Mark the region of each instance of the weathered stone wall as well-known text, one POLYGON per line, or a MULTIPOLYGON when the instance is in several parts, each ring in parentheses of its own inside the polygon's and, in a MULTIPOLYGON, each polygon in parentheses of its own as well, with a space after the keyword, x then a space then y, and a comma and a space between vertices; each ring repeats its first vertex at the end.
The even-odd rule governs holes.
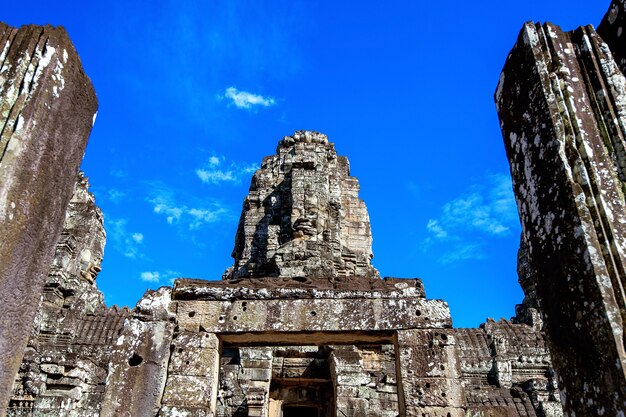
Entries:
POLYGON ((78 175, 71 200, 55 190, 54 198, 42 190, 35 200, 18 199, 20 189, 44 190, 46 184, 62 188, 67 177, 73 181, 95 110, 96 98, 62 29, 28 27, 18 31, 2 26, 2 40, 8 39, 1 56, 0 81, 5 128, 0 132, 0 174, 6 174, 7 185, 0 189, 0 227, 10 225, 0 253, 16 271, 24 272, 39 306, 7 411, 11 417, 51 416, 111 417, 290 416, 301 414, 320 416, 459 417, 467 415, 560 417, 561 412, 549 357, 538 317, 532 241, 520 249, 520 281, 528 294, 515 321, 487 322, 482 328, 453 330, 448 307, 444 301, 426 299, 420 279, 381 278, 372 265, 371 232, 366 206, 358 197, 358 180, 350 176, 348 159, 338 156, 325 135, 304 130, 282 140, 274 156, 267 157, 253 178, 249 196, 245 200, 233 253, 235 263, 218 282, 178 279, 173 287, 147 292, 134 309, 106 308, 96 284, 106 242, 102 215, 83 175, 78 175), (30 222, 50 233, 47 240, 32 234, 24 241, 18 240, 14 223, 32 231, 30 222), (42 291, 36 289, 36 268, 44 262, 47 244, 52 255, 42 291), (64 228, 54 247, 54 218, 66 208, 64 228), (64 168, 51 179, 50 165, 61 161, 64 168), (35 263, 22 262, 25 255, 38 257, 35 263), (22 154, 24 167, 16 168, 22 154), (71 103, 82 105, 78 113, 71 103))
POLYGON ((103 397, 104 385, 109 359, 109 351, 130 312, 126 310, 105 309, 103 298, 95 283, 97 274, 100 270, 105 242, 105 234, 102 214, 88 188, 88 180, 79 172, 66 214, 64 226, 47 277, 26 351, 12 394, 8 411, 10 417, 23 417, 36 415, 69 415, 78 413, 82 416, 99 416, 103 397))
POLYGON ((213 281, 178 279, 173 287, 147 292, 133 310, 106 309, 96 285, 106 237, 101 213, 83 175, 79 174, 45 285, 41 303, 8 409, 10 417, 53 416, 157 416, 161 417, 240 416, 274 417, 307 414, 320 416, 385 417, 463 416, 467 414, 559 417, 559 403, 555 399, 549 357, 539 328, 511 322, 487 322, 482 329, 453 330, 447 305, 441 300, 427 300, 421 280, 356 276, 255 277, 213 281))
POLYGON ((626 44, 623 39, 626 39, 626 14, 626 1, 622 0, 612 0, 611 4, 607 13, 598 27, 597 32, 608 45, 614 58, 622 73, 626 74, 626 44))
POLYGON ((16 29, 0 23, 0 179, 0 285, 2 300, 0 307, 0 415, 4 414, 12 384, 22 358, 54 249, 63 225, 65 212, 93 122, 97 107, 96 97, 90 81, 84 73, 79 57, 63 28, 28 26, 16 29))
POLYGON ((564 409, 570 416, 620 415, 626 413, 626 353, 624 347, 624 320, 626 314, 624 293, 626 237, 625 172, 626 82, 608 47, 589 25, 565 34, 557 25, 526 23, 506 62, 496 93, 496 100, 522 224, 523 234, 537 298, 559 382, 564 409))

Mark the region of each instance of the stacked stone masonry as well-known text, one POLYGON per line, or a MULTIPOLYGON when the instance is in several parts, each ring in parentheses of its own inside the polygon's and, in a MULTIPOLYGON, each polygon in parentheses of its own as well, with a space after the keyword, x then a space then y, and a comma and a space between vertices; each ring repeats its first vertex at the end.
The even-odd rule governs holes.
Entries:
MULTIPOLYGON (((558 417, 571 410, 580 415, 617 415, 623 398, 623 366, 603 362, 623 357, 618 338, 624 310, 619 290, 622 278, 623 157, 622 91, 626 83, 606 44, 588 27, 566 34, 555 26, 526 24, 506 64, 496 95, 524 229, 518 259, 518 275, 526 296, 512 320, 488 321, 475 329, 454 329, 446 302, 427 299, 420 279, 381 278, 372 264, 371 231, 366 205, 358 196, 358 180, 350 176, 348 159, 337 155, 333 144, 321 133, 301 131, 280 141, 276 154, 266 158, 254 177, 244 204, 233 251, 234 264, 219 281, 178 279, 173 286, 148 291, 133 309, 107 308, 96 285, 106 239, 102 215, 83 175, 71 171, 75 184, 65 212, 65 222, 49 252, 51 257, 33 325, 26 328, 27 341, 8 404, 1 411, 12 417, 67 416, 199 417, 203 416, 314 417, 402 417, 521 416, 558 417), (558 302, 581 293, 588 297, 583 317, 579 305, 566 312, 558 302), (583 346, 575 325, 594 335, 593 343, 583 346), (595 365, 607 380, 584 379, 595 365), (559 333, 577 350, 564 348, 559 333), (579 381, 597 384, 585 391, 579 381), (574 357, 590 348, 593 356, 574 357), (608 386, 615 391, 599 392, 598 386, 608 386), (544 194, 557 201, 550 207, 544 194), (587 408, 574 404, 580 398, 587 408)), ((624 4, 615 1, 601 28, 620 37, 614 26, 623 20, 624 4)), ((65 89, 82 88, 85 81, 66 81, 65 89)), ((32 27, 19 30, 43 34, 54 29, 32 27)), ((20 32, 3 26, 4 37, 20 32)))
MULTIPOLYGON (((488 415, 560 416, 548 352, 541 331, 524 323, 489 322, 479 329, 453 329, 448 307, 443 301, 427 299, 420 280, 347 275, 340 269, 328 270, 330 275, 258 276, 232 278, 220 281, 177 279, 174 286, 148 292, 132 310, 105 307, 96 285, 105 239, 102 214, 96 205, 84 175, 79 174, 67 212, 65 227, 58 242, 27 351, 16 380, 8 414, 15 417, 38 416, 367 416, 460 416, 469 413, 488 415)), ((326 261, 336 255, 319 246, 311 258, 326 261)), ((258 236, 250 245, 255 254, 268 243, 258 236)), ((302 131, 294 136, 296 141, 321 135, 302 131)), ((253 184, 252 193, 267 193, 253 184)), ((369 262, 370 248, 363 250, 369 262)), ((334 149, 326 141, 324 149, 334 149)), ((375 271, 368 262, 367 271, 375 271)))
POLYGON ((379 274, 371 265, 372 252, 371 247, 372 237, 367 209, 363 201, 358 198, 359 183, 357 179, 350 176, 348 159, 336 154, 334 147, 322 133, 301 131, 280 141, 275 155, 264 158, 261 168, 254 174, 249 194, 245 200, 233 251, 234 265, 226 271, 225 278, 278 276, 283 277, 321 277, 370 276, 378 278, 379 274))

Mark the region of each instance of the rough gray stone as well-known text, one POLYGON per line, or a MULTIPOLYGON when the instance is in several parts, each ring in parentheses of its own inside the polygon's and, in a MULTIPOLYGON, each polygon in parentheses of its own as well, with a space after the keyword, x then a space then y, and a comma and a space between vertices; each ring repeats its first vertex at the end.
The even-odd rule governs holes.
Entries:
POLYGON ((78 55, 63 28, 28 26, 16 30, 0 22, 0 179, 0 293, 2 297, 0 307, 0 416, 7 407, 12 384, 24 352, 45 279, 64 220, 65 213, 97 109, 97 101, 90 81, 84 73, 78 55))
POLYGON ((625 171, 626 82, 608 47, 589 25, 565 34, 557 25, 526 23, 506 62, 496 93, 496 100, 522 224, 523 234, 537 297, 559 381, 559 386, 565 412, 575 416, 619 415, 626 413, 626 352, 623 339, 626 299, 624 295, 626 238, 625 171))
POLYGON ((373 254, 371 248, 372 239, 368 214, 364 202, 358 198, 359 183, 357 179, 350 176, 348 158, 337 156, 334 147, 323 134, 309 131, 301 131, 286 137, 278 145, 277 154, 265 158, 261 168, 254 174, 249 194, 245 200, 232 254, 235 261, 233 267, 226 271, 224 278, 257 277, 297 277, 331 279, 338 277, 379 277, 378 272, 370 264, 373 254))

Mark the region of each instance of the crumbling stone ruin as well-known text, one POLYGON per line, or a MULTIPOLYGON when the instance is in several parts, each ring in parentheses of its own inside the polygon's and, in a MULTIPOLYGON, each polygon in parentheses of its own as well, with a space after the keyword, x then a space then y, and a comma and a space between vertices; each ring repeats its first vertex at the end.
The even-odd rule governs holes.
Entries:
MULTIPOLYGON (((359 182, 350 176, 348 159, 336 154, 334 146, 321 132, 299 131, 280 140, 276 154, 265 158, 255 175, 244 203, 233 252, 234 263, 219 281, 177 279, 173 286, 148 291, 133 309, 106 308, 96 284, 106 240, 102 214, 88 188, 88 180, 70 163, 62 178, 71 177, 72 185, 58 183, 68 196, 50 205, 47 230, 56 231, 53 241, 13 247, 5 242, 5 236, 19 236, 10 211, 18 198, 1 199, 31 185, 11 180, 20 169, 30 169, 39 182, 48 178, 38 165, 4 165, 12 154, 7 151, 0 164, 3 181, 0 185, 0 228, 3 233, 0 260, 15 260, 20 248, 32 264, 48 263, 45 272, 29 266, 27 277, 0 264, 0 286, 30 281, 36 297, 30 322, 6 335, 24 334, 23 346, 0 344, 5 365, 0 380, 11 389, 0 414, 15 417, 48 416, 113 417, 287 416, 408 417, 620 415, 624 400, 623 312, 624 188, 622 182, 625 78, 611 54, 620 37, 625 5, 615 0, 599 30, 607 35, 608 47, 590 26, 566 34, 553 25, 525 25, 502 73, 496 98, 524 231, 518 257, 518 276, 526 297, 511 320, 489 320, 478 328, 454 329, 446 302, 427 298, 420 279, 383 278, 372 265, 371 230, 365 203, 358 198, 359 182)), ((81 67, 62 29, 29 27, 18 30, 0 26, 8 42, 0 62, 19 66, 25 53, 49 63, 66 57, 58 52, 66 47, 69 59, 51 68, 81 67), (39 42, 50 35, 49 47, 39 42)), ((53 97, 62 90, 93 93, 84 75, 79 80, 44 71, 39 81, 53 97)), ((32 113, 1 115, 3 123, 36 128, 40 117, 74 118, 66 111, 36 112, 52 98, 32 102, 32 113)), ((24 77, 25 71, 0 79, 0 106, 24 77)), ((89 133, 89 127, 69 131, 78 142, 89 133)), ((41 220, 22 215, 21 225, 41 226, 41 220)), ((38 130, 25 131, 22 142, 39 140, 38 130)), ((21 152, 23 159, 37 158, 38 147, 21 152)), ((17 102, 30 106, 35 93, 17 102)), ((14 138, 22 128, 9 128, 14 138)))
POLYGON ((90 81, 83 71, 79 57, 63 28, 28 26, 16 30, 0 22, 0 293, 2 297, 0 304, 0 411, 7 407, 9 393, 25 349, 44 283, 63 224, 64 218, 97 108, 97 101, 90 81))
POLYGON ((558 375, 563 407, 572 415, 623 415, 626 411, 626 351, 624 345, 624 322, 626 315, 625 279, 626 229, 625 183, 626 83, 624 76, 624 41, 620 40, 624 18, 624 2, 614 1, 599 29, 602 39, 591 25, 566 33, 553 24, 526 24, 507 60, 496 93, 497 106, 510 165, 523 230, 522 243, 530 278, 524 288, 542 313, 550 349, 558 375))
POLYGON ((173 287, 148 292, 133 310, 106 309, 95 285, 105 240, 101 213, 87 189, 87 180, 79 174, 43 294, 41 307, 13 389, 8 415, 17 417, 41 415, 120 416, 398 416, 463 416, 469 411, 486 415, 561 416, 550 358, 540 327, 521 322, 490 321, 478 329, 454 329, 446 302, 427 299, 420 279, 380 278, 371 264, 371 237, 366 207, 358 197, 358 182, 349 175, 348 160, 338 156, 326 136, 315 132, 297 132, 281 141, 275 156, 268 157, 252 179, 250 195, 245 200, 234 252, 235 266, 245 272, 233 278, 232 267, 222 281, 178 279, 173 287), (307 189, 306 199, 299 197, 299 188, 307 189), (314 273, 317 264, 327 273, 314 273))

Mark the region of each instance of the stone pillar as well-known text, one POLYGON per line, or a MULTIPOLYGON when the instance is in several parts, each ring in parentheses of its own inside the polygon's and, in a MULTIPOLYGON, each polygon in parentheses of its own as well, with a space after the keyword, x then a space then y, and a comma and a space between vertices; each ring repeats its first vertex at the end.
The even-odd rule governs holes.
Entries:
POLYGON ((133 317, 126 320, 124 327, 111 355, 106 381, 106 386, 100 417, 132 417, 155 416, 161 404, 161 398, 166 381, 172 336, 174 324, 166 321, 150 321, 146 322, 133 317))
POLYGON ((360 387, 369 383, 369 377, 363 373, 362 358, 355 346, 348 345, 344 346, 333 346, 333 350, 329 358, 332 378, 334 385, 336 400, 336 416, 354 417, 366 414, 368 407, 367 399, 359 398, 358 392, 360 387))
POLYGON ((612 0, 611 4, 607 13, 597 28, 597 32, 609 46, 615 60, 622 72, 626 74, 626 0, 612 0))
POLYGON ((97 100, 89 78, 84 73, 77 53, 63 28, 28 26, 16 29, 0 23, 0 416, 4 415, 13 383, 24 351, 41 295, 43 286, 65 218, 65 212, 73 192, 74 184, 97 109, 97 100))
POLYGON ((626 262, 626 203, 624 197, 626 181, 626 82, 608 48, 590 26, 565 33, 552 24, 538 25, 527 22, 506 62, 496 93, 496 100, 524 235, 550 350, 558 379, 563 406, 566 414, 578 416, 619 415, 626 413, 626 353, 624 345, 626 262))
POLYGON ((395 340, 398 393, 400 405, 400 415, 404 417, 420 417, 424 415, 431 417, 461 417, 465 415, 464 409, 465 399, 460 376, 460 367, 456 351, 453 331, 449 329, 430 329, 426 330, 403 330, 397 331, 395 340))
POLYGON ((272 372, 272 365, 273 353, 271 348, 240 348, 240 357, 244 375, 242 379, 248 382, 248 389, 246 393, 246 397, 248 409, 248 416, 253 417, 267 417, 269 408, 269 394, 272 372))
POLYGON ((216 412, 217 392, 219 381, 219 370, 220 342, 216 335, 212 333, 181 332, 177 335, 172 342, 167 381, 162 402, 163 405, 158 415, 162 417, 214 417, 216 412))

